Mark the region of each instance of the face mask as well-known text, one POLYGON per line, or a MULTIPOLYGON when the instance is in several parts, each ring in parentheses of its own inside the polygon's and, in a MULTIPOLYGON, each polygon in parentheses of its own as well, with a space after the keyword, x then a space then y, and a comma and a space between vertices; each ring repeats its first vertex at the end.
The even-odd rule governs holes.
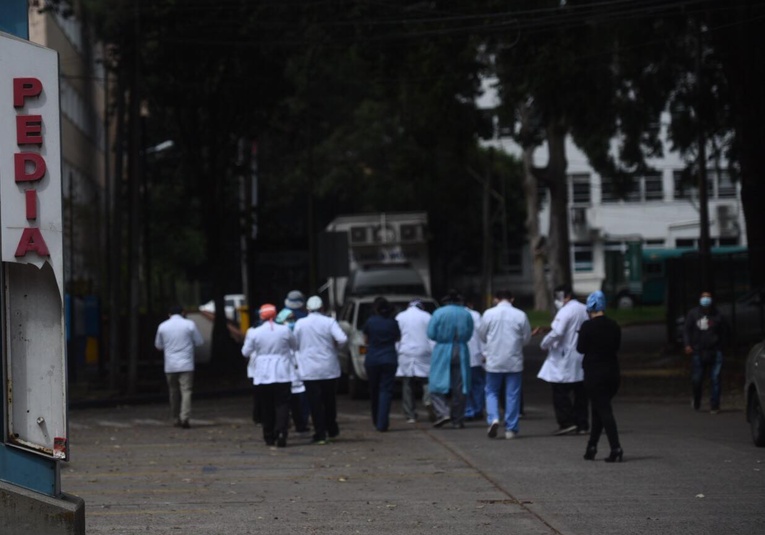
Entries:
POLYGON ((707 296, 703 296, 705 297, 701 297, 699 302, 702 307, 707 307, 711 306, 712 302, 712 298, 707 296))
POLYGON ((554 304, 557 310, 561 309, 564 304, 564 293, 560 291, 554 293, 554 304))
POLYGON ((556 310, 560 310, 564 304, 562 300, 556 300, 558 299, 554 300, 554 305, 556 309, 556 310))

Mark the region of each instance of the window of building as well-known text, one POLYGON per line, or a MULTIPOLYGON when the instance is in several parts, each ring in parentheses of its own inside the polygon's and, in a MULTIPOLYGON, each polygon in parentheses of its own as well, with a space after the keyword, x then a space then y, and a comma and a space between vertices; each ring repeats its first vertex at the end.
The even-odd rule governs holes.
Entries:
POLYGON ((652 248, 664 248, 665 246, 665 241, 662 239, 648 239, 644 242, 645 247, 652 248))
MULTIPOLYGON (((707 169, 707 194, 709 199, 736 197, 737 192, 736 185, 731 178, 728 170, 723 170, 707 169)), ((689 177, 685 171, 675 171, 673 174, 674 186, 674 199, 690 199, 698 196, 697 177, 689 177)))
POLYGON ((612 179, 603 177, 601 180, 601 203, 617 202, 619 200, 615 193, 614 183, 612 179))
POLYGON ((660 174, 651 174, 641 178, 643 192, 645 201, 659 200, 663 200, 664 196, 662 177, 660 174))
POLYGON ((574 174, 569 176, 569 181, 571 185, 571 199, 574 204, 582 204, 589 205, 591 202, 591 192, 590 175, 585 173, 581 174, 574 174))
POLYGON ((730 175, 728 171, 721 171, 717 175, 718 198, 730 198, 736 196, 736 185, 732 180, 730 175))
POLYGON ((593 257, 593 248, 591 243, 573 243, 573 257, 574 271, 578 273, 583 272, 589 272, 593 271, 594 264, 593 257))

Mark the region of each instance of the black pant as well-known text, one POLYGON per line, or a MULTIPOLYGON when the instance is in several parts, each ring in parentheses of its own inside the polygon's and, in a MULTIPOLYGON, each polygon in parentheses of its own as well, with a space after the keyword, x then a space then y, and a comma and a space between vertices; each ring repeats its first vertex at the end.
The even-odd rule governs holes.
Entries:
POLYGON ((280 383, 262 384, 258 385, 257 391, 259 395, 259 400, 263 430, 263 437, 267 445, 274 444, 276 440, 282 437, 286 440, 289 423, 289 407, 291 392, 291 383, 280 383))
POLYGON ((580 430, 589 430, 588 417, 588 401, 583 382, 574 382, 572 383, 552 383, 553 403, 557 422, 560 428, 566 428, 574 425, 580 430))
POLYGON ((597 446, 601 434, 604 428, 612 451, 620 448, 620 444, 617 426, 613 412, 611 401, 618 391, 620 384, 620 378, 618 373, 601 374, 591 379, 585 378, 585 387, 590 399, 592 410, 592 425, 589 442, 589 446, 597 446))
POLYGON ((337 422, 336 397, 337 379, 328 379, 324 380, 304 380, 309 403, 314 430, 313 441, 320 441, 326 440, 327 436, 334 437, 339 434, 339 428, 337 422))

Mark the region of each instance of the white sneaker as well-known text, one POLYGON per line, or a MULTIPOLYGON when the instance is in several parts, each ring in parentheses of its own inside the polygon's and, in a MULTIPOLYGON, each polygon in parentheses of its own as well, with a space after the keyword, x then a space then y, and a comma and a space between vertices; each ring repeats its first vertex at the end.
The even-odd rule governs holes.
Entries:
POLYGON ((506 431, 505 435, 505 439, 513 439, 517 437, 517 433, 512 431, 506 431))
POLYGON ((411 418, 406 420, 406 422, 409 424, 414 424, 416 423, 416 419, 411 418))
POLYGON ((491 424, 488 430, 487 434, 489 438, 494 438, 497 436, 497 432, 499 427, 499 422, 498 420, 494 420, 491 424))

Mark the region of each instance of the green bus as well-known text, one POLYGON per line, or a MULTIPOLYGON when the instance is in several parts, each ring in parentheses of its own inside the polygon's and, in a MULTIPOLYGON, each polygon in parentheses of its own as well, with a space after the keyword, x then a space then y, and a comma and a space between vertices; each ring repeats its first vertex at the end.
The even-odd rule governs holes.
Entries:
MULTIPOLYGON (((625 251, 611 250, 605 251, 605 277, 601 287, 609 302, 618 308, 630 308, 637 304, 646 305, 661 305, 665 303, 667 291, 667 260, 684 256, 698 254, 698 250, 691 248, 643 248, 641 242, 629 242, 625 251)), ((747 248, 743 246, 719 246, 711 249, 711 255, 716 256, 729 255, 746 252, 747 248)))

